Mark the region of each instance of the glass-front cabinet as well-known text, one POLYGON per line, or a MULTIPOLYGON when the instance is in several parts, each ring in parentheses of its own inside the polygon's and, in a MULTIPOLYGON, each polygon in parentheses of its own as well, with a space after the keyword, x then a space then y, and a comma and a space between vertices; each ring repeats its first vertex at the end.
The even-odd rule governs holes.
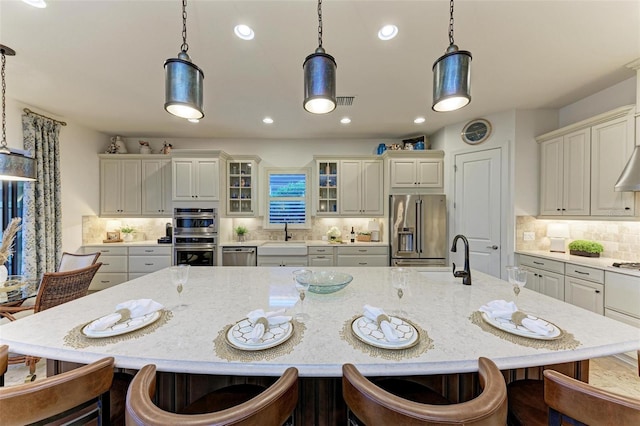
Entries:
POLYGON ((323 160, 317 160, 317 177, 318 181, 317 194, 317 201, 316 214, 320 216, 323 215, 335 215, 339 214, 338 196, 339 178, 339 161, 323 160))
POLYGON ((227 170, 227 215, 232 216, 255 216, 257 213, 257 164, 259 160, 253 159, 232 159, 228 161, 227 170))

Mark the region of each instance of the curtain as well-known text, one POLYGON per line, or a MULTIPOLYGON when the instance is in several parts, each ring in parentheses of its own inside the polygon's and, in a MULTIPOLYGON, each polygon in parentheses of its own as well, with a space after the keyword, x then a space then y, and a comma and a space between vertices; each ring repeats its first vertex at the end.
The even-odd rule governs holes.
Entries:
POLYGON ((60 155, 59 142, 60 124, 53 120, 26 112, 22 117, 24 145, 25 150, 36 159, 36 173, 37 181, 26 183, 24 188, 22 237, 23 241, 23 263, 22 274, 39 279, 43 273, 55 271, 60 259, 62 242, 61 221, 60 172, 60 155))

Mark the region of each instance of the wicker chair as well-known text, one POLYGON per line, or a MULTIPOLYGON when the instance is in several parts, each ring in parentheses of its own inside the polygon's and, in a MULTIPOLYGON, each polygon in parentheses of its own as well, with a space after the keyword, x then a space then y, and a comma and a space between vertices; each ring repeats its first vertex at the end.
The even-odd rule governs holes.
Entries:
POLYGON ((63 272, 78 269, 84 268, 91 265, 95 264, 100 256, 100 252, 85 254, 78 254, 63 252, 61 258, 59 266, 58 264, 57 272, 63 272))
POLYGON ((136 375, 131 383, 127 393, 126 402, 126 425, 162 426, 167 425, 199 426, 206 425, 280 426, 288 419, 295 408, 298 400, 298 370, 290 366, 275 383, 251 399, 218 411, 214 408, 209 412, 201 414, 178 414, 162 410, 152 402, 156 389, 156 366, 152 364, 143 367, 136 375))
POLYGON ((109 402, 105 394, 110 388, 112 382, 114 369, 114 357, 108 357, 70 371, 33 382, 0 388, 0 423, 4 426, 21 425, 42 422, 37 424, 67 424, 72 420, 82 419, 77 424, 87 424, 96 423, 100 425, 108 423, 109 402))
POLYGON ((493 362, 487 358, 480 357, 478 362, 480 383, 483 388, 482 393, 474 399, 461 403, 446 405, 434 405, 421 403, 405 399, 390 393, 381 388, 363 376, 353 364, 343 364, 343 397, 349 409, 361 421, 370 426, 383 425, 401 425, 405 426, 420 425, 424 426, 445 425, 490 426, 505 426, 507 414, 507 401, 506 384, 501 372, 493 362))
MULTIPOLYGON (((37 313, 45 310, 87 295, 89 286, 95 274, 103 263, 96 263, 96 264, 80 269, 64 272, 59 272, 45 273, 41 281, 34 306, 0 307, 0 316, 6 317, 11 321, 18 319, 15 315, 22 312, 31 311, 37 313)), ((25 362, 29 366, 30 372, 33 375, 38 358, 22 355, 10 356, 9 363, 14 364, 25 362)))

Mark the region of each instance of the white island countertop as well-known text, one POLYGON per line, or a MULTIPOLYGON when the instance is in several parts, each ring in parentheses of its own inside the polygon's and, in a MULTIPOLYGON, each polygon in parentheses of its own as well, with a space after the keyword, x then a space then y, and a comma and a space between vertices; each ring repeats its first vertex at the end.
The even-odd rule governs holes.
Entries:
POLYGON ((214 342, 221 330, 245 317, 249 311, 259 308, 270 310, 292 303, 297 296, 293 285, 292 268, 192 267, 183 297, 188 306, 185 310, 173 312, 173 317, 154 330, 141 336, 110 343, 100 342, 80 348, 64 343, 71 330, 113 311, 116 304, 129 299, 152 298, 169 308, 177 303, 177 294, 166 269, 136 279, 0 327, 0 344, 8 344, 11 351, 64 361, 88 363, 105 356, 114 356, 118 367, 138 369, 149 363, 156 364, 160 371, 230 375, 279 376, 288 366, 296 366, 303 377, 340 377, 343 363, 354 363, 366 375, 420 375, 477 371, 477 359, 481 356, 492 358, 501 370, 576 361, 640 349, 640 329, 635 328, 526 289, 519 296, 520 309, 546 319, 572 335, 579 343, 574 349, 547 347, 538 348, 515 343, 484 330, 471 322, 470 315, 486 302, 496 299, 512 300, 511 284, 473 270, 473 286, 463 286, 450 270, 416 272, 401 302, 407 318, 426 332, 433 341, 431 347, 418 355, 393 359, 373 355, 347 341, 341 334, 344 326, 368 304, 392 311, 398 307, 398 298, 390 283, 390 268, 311 268, 312 270, 333 269, 353 274, 353 282, 343 290, 329 295, 309 294, 304 304, 310 316, 301 339, 290 351, 266 359, 234 360, 218 354, 214 342))

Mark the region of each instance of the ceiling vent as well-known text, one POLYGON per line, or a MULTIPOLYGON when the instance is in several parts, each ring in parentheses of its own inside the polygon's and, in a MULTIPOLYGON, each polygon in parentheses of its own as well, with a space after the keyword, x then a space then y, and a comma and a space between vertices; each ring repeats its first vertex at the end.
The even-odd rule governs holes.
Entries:
POLYGON ((355 98, 354 96, 339 96, 335 99, 337 99, 337 106, 352 106, 353 103, 355 98))

